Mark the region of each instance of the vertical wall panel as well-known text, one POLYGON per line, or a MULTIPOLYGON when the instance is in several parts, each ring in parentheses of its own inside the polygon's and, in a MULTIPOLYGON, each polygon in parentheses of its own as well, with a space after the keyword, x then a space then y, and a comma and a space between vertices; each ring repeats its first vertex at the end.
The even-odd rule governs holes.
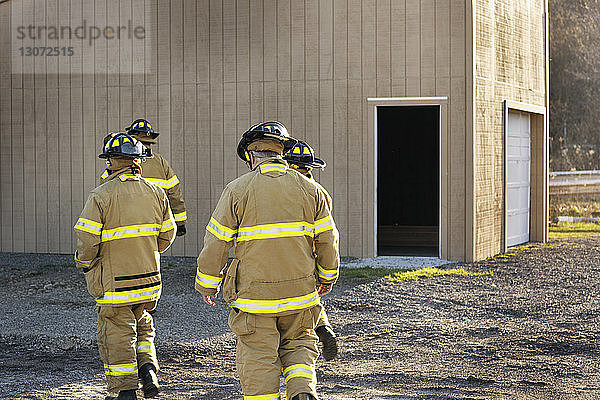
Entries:
MULTIPOLYGON (((197 250, 199 243, 199 237, 202 233, 203 228, 198 222, 198 217, 194 210, 198 203, 198 181, 199 177, 198 170, 198 160, 197 156, 198 146, 198 139, 200 135, 205 135, 207 132, 198 132, 197 117, 197 93, 195 84, 184 84, 184 105, 183 138, 184 166, 180 173, 181 179, 183 183, 183 193, 186 204, 187 220, 187 232, 185 236, 179 237, 178 242, 183 238, 184 246, 184 250, 181 254, 189 254, 193 253, 197 250)), ((195 72, 191 75, 195 78, 195 72)))
MULTIPOLYGON (((250 74, 251 64, 250 55, 251 41, 250 36, 251 32, 250 21, 250 3, 246 0, 237 0, 236 13, 236 62, 237 66, 236 75, 236 111, 237 119, 232 134, 234 138, 234 146, 236 146, 240 136, 250 125, 250 74)), ((233 158, 233 162, 236 168, 235 175, 238 176, 245 172, 245 166, 237 156, 235 152, 232 152, 233 158)))
MULTIPOLYGON (((0 60, 0 162, 4 167, 0 169, 0 220, 0 249, 4 251, 12 251, 13 245, 12 200, 13 200, 12 181, 13 177, 12 170, 12 133, 11 129, 12 109, 11 80, 11 61, 9 57, 2 57, 0 60)), ((11 46, 10 40, 11 22, 11 5, 8 3, 0 4, 0 54, 9 54, 11 46)))
MULTIPOLYGON (((333 191, 334 207, 334 217, 339 230, 348 233, 348 142, 348 36, 347 32, 348 24, 348 7, 347 0, 335 0, 334 5, 334 30, 333 34, 334 40, 333 58, 334 84, 334 97, 333 158, 328 160, 330 169, 333 169, 334 179, 333 191)), ((346 255, 348 248, 348 235, 344 235, 340 240, 340 251, 346 255)))
POLYGON ((296 1, 292 1, 290 5, 291 32, 291 36, 290 40, 291 44, 291 77, 292 81, 291 96, 291 128, 292 135, 303 140, 306 138, 306 131, 305 122, 306 118, 305 107, 305 50, 305 6, 303 2, 296 1))
POLYGON ((264 0, 263 15, 263 72, 264 76, 263 99, 263 120, 269 120, 278 119, 277 110, 278 92, 277 71, 279 58, 277 52, 277 1, 273 0, 264 0))
POLYGON ((406 96, 421 96, 421 90, 420 86, 421 82, 421 41, 420 30, 421 4, 421 0, 406 0, 406 17, 405 21, 406 31, 406 96))
POLYGON ((348 193, 347 197, 348 211, 348 226, 347 233, 348 249, 347 254, 363 254, 363 220, 364 204, 362 188, 363 158, 362 112, 364 101, 362 94, 362 61, 361 57, 362 47, 361 38, 362 34, 361 25, 362 13, 360 0, 348 0, 348 64, 347 129, 347 165, 348 193))
POLYGON ((210 80, 210 152, 211 184, 211 209, 214 209, 222 190, 224 184, 224 180, 223 176, 224 172, 223 159, 224 155, 223 136, 223 43, 222 16, 222 2, 217 0, 211 0, 209 8, 210 43, 209 50, 210 64, 209 68, 210 80))
POLYGON ((377 53, 376 57, 377 75, 377 97, 387 97, 391 96, 391 46, 390 36, 391 28, 391 5, 389 0, 377 0, 376 21, 376 43, 377 53))
MULTIPOLYGON (((333 26, 332 22, 333 16, 333 4, 329 1, 320 1, 319 8, 319 58, 320 62, 319 77, 319 132, 318 147, 321 157, 326 160, 333 160, 334 156, 333 152, 334 144, 333 136, 334 128, 333 124, 334 114, 333 83, 333 26)), ((334 169, 329 168, 320 173, 318 178, 320 183, 335 197, 333 181, 334 169)))
MULTIPOLYGON (((363 166, 374 164, 372 159, 370 159, 374 145, 374 137, 368 134, 369 130, 368 122, 367 118, 368 114, 368 105, 365 98, 376 96, 376 47, 374 44, 376 40, 376 2, 373 0, 362 1, 362 20, 361 24, 362 28, 362 111, 362 133, 364 137, 362 151, 362 158, 363 166)), ((367 185, 368 189, 363 194, 363 202, 365 206, 362 221, 363 229, 362 254, 372 254, 374 246, 373 227, 374 222, 371 217, 377 205, 373 203, 374 194, 373 185, 367 185)), ((362 168, 362 179, 363 183, 373 182, 374 172, 368 168, 362 168)))
POLYGON ((421 41, 420 46, 421 88, 421 96, 434 96, 436 92, 435 84, 436 64, 436 60, 435 55, 436 51, 435 34, 437 26, 435 22, 436 0, 423 0, 421 3, 421 20, 420 33, 421 41))
POLYGON ((191 214, 190 221, 196 220, 195 226, 198 232, 196 250, 185 254, 187 255, 198 253, 202 246, 206 226, 210 215, 212 178, 210 158, 207 153, 210 149, 211 138, 210 123, 210 95, 209 84, 210 80, 209 67, 210 63, 209 40, 209 0, 199 0, 196 6, 196 26, 197 66, 198 70, 197 77, 196 97, 197 145, 196 151, 197 169, 191 173, 197 175, 198 184, 197 193, 197 204, 186 203, 186 207, 191 214))
POLYGON ((24 136, 23 125, 23 88, 13 89, 12 90, 12 105, 11 107, 13 111, 11 121, 11 145, 12 192, 13 196, 12 209, 13 243, 13 251, 25 251, 24 238, 24 204, 24 161, 23 150, 24 144, 23 140, 24 136))
MULTIPOLYGON (((36 229, 35 213, 28 210, 35 210, 35 135, 30 134, 35 131, 35 121, 33 117, 35 108, 34 93, 34 79, 35 57, 32 57, 23 62, 23 78, 22 107, 23 113, 22 122, 23 148, 22 146, 23 162, 23 204, 24 210, 23 214, 24 228, 24 250, 27 252, 35 251, 36 229)), ((23 17, 24 21, 31 21, 35 18, 34 7, 34 2, 31 0, 23 1, 23 17)))
POLYGON ((406 16, 406 7, 405 0, 396 0, 391 2, 391 9, 390 14, 392 23, 390 28, 391 30, 390 38, 391 46, 391 68, 392 90, 394 96, 400 97, 405 96, 406 80, 406 28, 405 24, 406 16))
MULTIPOLYGON (((197 222, 198 236, 198 246, 195 252, 198 253, 202 246, 206 226, 208 222, 213 209, 211 208, 212 190, 212 176, 210 158, 206 153, 210 148, 210 108, 209 85, 197 85, 197 112, 196 116, 198 127, 197 167, 198 193, 198 204, 186 203, 186 206, 192 214, 192 218, 196 218, 197 222)), ((198 53, 204 55, 204 51, 198 53)), ((193 253, 187 253, 188 256, 193 253)), ((208 47, 205 51, 208 52, 208 47)))
POLYGON ((457 0, 451 0, 450 8, 451 12, 450 46, 451 52, 450 68, 451 84, 450 92, 452 97, 449 107, 449 121, 451 133, 448 144, 451 156, 449 170, 449 208, 450 220, 448 221, 449 235, 456 238, 450 246, 448 255, 450 259, 464 259, 466 255, 465 220, 467 211, 465 205, 466 192, 465 169, 465 148, 468 144, 466 140, 467 119, 466 112, 466 102, 469 97, 466 91, 465 76, 466 72, 464 55, 466 50, 465 41, 465 21, 463 17, 465 13, 464 2, 457 0))

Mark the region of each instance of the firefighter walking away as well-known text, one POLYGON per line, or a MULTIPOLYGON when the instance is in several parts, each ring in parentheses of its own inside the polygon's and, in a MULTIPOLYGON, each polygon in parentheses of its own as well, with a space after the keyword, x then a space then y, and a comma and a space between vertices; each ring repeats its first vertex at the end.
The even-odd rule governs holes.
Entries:
POLYGON ((327 195, 319 186, 289 168, 282 156, 297 143, 280 122, 265 122, 250 127, 242 136, 237 149, 238 156, 246 163, 251 171, 231 182, 224 189, 206 229, 204 246, 197 260, 198 265, 195 286, 207 304, 211 306, 223 279, 223 297, 231 308, 228 323, 237 338, 236 366, 246 400, 280 399, 280 375, 284 377, 288 400, 317 400, 315 365, 318 351, 315 328, 321 313, 320 296, 328 291, 337 278, 339 264, 338 233, 327 202, 327 195), (223 272, 230 248, 235 244, 234 258, 223 277, 223 272))
POLYGON ((88 290, 97 303, 98 337, 98 346, 107 380, 108 391, 119 394, 106 397, 107 400, 135 400, 139 382, 146 398, 157 396, 159 391, 157 376, 158 366, 154 343, 155 333, 152 317, 149 312, 154 309, 161 293, 160 254, 170 246, 175 237, 176 226, 165 191, 141 177, 141 160, 151 155, 150 151, 130 135, 123 133, 106 136, 101 158, 105 158, 109 161, 111 173, 106 177, 105 182, 91 192, 81 214, 74 227, 78 240, 75 255, 76 265, 84 272, 88 290))

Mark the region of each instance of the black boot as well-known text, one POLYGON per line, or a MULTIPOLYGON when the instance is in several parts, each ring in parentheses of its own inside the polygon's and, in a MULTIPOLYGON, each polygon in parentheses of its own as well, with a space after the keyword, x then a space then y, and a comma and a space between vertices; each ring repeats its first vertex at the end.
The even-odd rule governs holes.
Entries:
POLYGON ((300 393, 292 398, 292 400, 315 400, 315 397, 313 396, 309 393, 300 393))
POLYGON ((124 390, 120 391, 118 396, 116 397, 112 396, 108 396, 104 399, 106 400, 137 400, 136 390, 132 389, 130 390, 124 390))
POLYGON ((335 334, 329 326, 324 325, 317 327, 315 331, 323 345, 323 356, 326 361, 330 361, 336 357, 338 352, 338 348, 335 334))
POLYGON ((149 398, 156 397, 159 392, 159 386, 155 368, 152 364, 148 363, 142 366, 139 370, 139 376, 142 382, 142 388, 145 398, 149 398))

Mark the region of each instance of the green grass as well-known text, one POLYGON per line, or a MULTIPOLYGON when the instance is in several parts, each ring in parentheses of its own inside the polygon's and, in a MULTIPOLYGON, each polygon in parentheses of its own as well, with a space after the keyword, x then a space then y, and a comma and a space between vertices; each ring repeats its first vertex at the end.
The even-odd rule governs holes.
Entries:
POLYGON ((375 279, 383 277, 392 273, 404 272, 410 270, 405 269, 375 268, 371 267, 367 266, 367 267, 356 268, 340 267, 340 276, 347 278, 370 279, 375 279))
POLYGON ((384 278, 393 283, 399 283, 411 280, 417 280, 449 275, 468 276, 494 275, 492 271, 484 272, 473 272, 467 271, 463 268, 445 269, 441 269, 433 267, 415 270, 398 272, 388 275, 384 278))
POLYGON ((566 216, 590 218, 595 217, 600 217, 600 199, 588 196, 581 196, 577 197, 570 197, 566 198, 562 197, 552 197, 550 200, 549 214, 551 219, 557 218, 559 216, 566 216))
POLYGON ((594 223, 587 223, 583 222, 573 223, 562 223, 562 222, 555 225, 551 225, 549 228, 549 237, 552 238, 583 237, 594 236, 600 236, 600 224, 594 223))

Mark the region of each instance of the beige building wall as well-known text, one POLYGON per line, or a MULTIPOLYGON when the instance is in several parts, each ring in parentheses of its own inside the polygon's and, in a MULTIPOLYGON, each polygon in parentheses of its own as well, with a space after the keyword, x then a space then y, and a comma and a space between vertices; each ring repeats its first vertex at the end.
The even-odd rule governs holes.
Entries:
MULTIPOLYGON (((545 0, 514 1, 510 0, 475 0, 475 113, 474 117, 475 131, 475 248, 474 259, 482 259, 505 251, 505 170, 505 105, 514 102, 522 103, 517 109, 542 112, 546 105, 547 86, 546 31, 547 6, 545 0)), ((532 113, 532 190, 532 221, 531 232, 532 240, 546 240, 547 233, 547 187, 546 183, 547 163, 545 145, 548 129, 544 127, 545 115, 532 113)))
MULTIPOLYGON (((167 158, 181 179, 189 215, 188 234, 175 242, 171 254, 194 256, 201 250, 205 226, 224 185, 247 170, 234 155, 239 134, 256 121, 280 119, 296 137, 307 140, 328 163, 327 169, 316 177, 334 196, 334 215, 339 228, 342 254, 354 256, 373 255, 373 228, 367 214, 375 207, 368 183, 373 174, 365 168, 371 156, 367 97, 448 96, 447 137, 443 139, 449 148, 446 183, 448 237, 448 259, 464 259, 472 250, 469 214, 469 190, 465 184, 472 159, 469 149, 472 77, 471 38, 471 5, 459 0, 293 0, 133 0, 96 0, 94 10, 82 8, 77 2, 62 0, 24 0, 23 14, 32 13, 38 22, 68 22, 76 15, 100 25, 108 17, 118 16, 124 21, 145 14, 145 24, 155 27, 150 33, 155 43, 149 55, 138 49, 93 45, 86 54, 36 64, 35 73, 17 73, 9 58, 2 56, 0 64, 0 122, 1 208, 0 251, 72 253, 75 243, 72 227, 89 192, 97 183, 103 164, 97 157, 102 137, 109 131, 122 130, 133 118, 146 117, 161 134, 158 151, 167 158), (136 59, 146 59, 147 74, 118 75, 118 71, 130 71, 136 59)), ((0 3, 0 54, 8 54, 14 21, 10 18, 14 1, 0 3)))
POLYGON ((96 185, 104 164, 97 158, 102 137, 109 131, 122 130, 133 118, 146 117, 161 134, 158 149, 169 161, 181 179, 188 211, 188 235, 176 241, 170 254, 196 256, 201 248, 206 224, 225 184, 247 170, 237 157, 234 150, 240 135, 250 124, 269 119, 281 120, 295 136, 311 143, 329 166, 316 177, 334 196, 334 215, 340 231, 341 254, 366 257, 374 254, 374 170, 374 130, 368 119, 373 106, 367 98, 446 97, 441 184, 444 259, 479 259, 502 251, 504 230, 503 129, 506 100, 536 106, 545 106, 544 1, 477 0, 471 3, 458 0, 96 0, 93 9, 69 0, 9 0, 0 4, 0 251, 71 253, 76 243, 71 229, 90 190, 96 185), (111 19, 142 19, 153 45, 147 49, 96 43, 77 56, 36 59, 34 66, 19 66, 8 57, 14 25, 32 18, 39 24, 66 24, 80 17, 98 26, 111 19), (130 73, 141 59, 146 73, 130 73))

